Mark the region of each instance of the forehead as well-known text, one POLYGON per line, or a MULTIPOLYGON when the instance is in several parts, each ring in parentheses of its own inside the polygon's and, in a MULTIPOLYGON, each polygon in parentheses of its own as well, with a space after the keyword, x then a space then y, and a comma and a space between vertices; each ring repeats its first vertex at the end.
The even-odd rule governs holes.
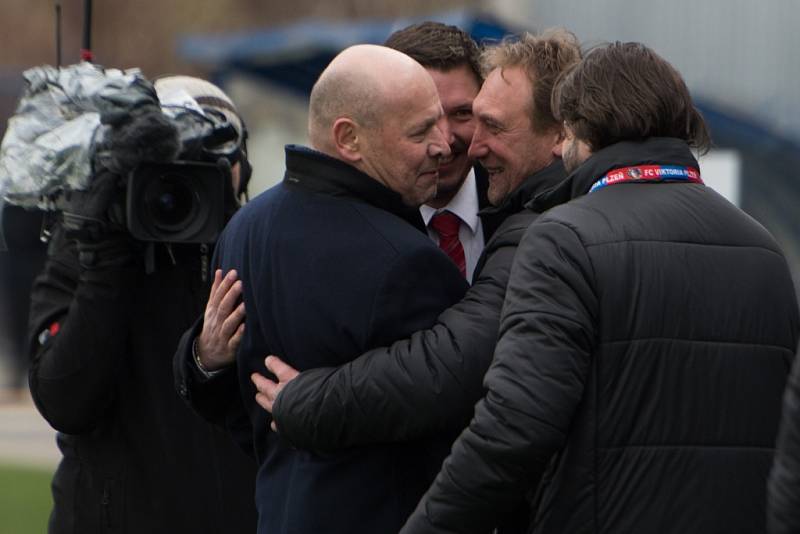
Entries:
POLYGON ((520 67, 501 68, 495 69, 488 75, 473 104, 474 113, 480 117, 484 114, 492 116, 509 117, 520 115, 529 116, 532 104, 532 86, 525 71, 520 67))
POLYGON ((436 120, 441 115, 442 109, 439 97, 434 85, 428 76, 427 79, 410 85, 402 91, 397 91, 393 93, 394 98, 390 98, 386 101, 383 115, 385 119, 384 124, 392 123, 405 129, 426 121, 436 120))
POLYGON ((444 105, 446 101, 457 100, 470 100, 474 99, 480 89, 480 85, 471 69, 466 65, 462 65, 448 70, 443 70, 431 68, 426 69, 433 80, 440 97, 444 105))

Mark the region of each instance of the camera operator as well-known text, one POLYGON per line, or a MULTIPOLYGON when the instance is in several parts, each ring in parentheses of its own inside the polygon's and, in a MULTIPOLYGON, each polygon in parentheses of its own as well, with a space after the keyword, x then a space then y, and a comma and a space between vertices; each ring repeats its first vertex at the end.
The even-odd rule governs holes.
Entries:
MULTIPOLYGON (((133 238, 124 221, 129 175, 96 166, 90 189, 68 193, 62 219, 55 225, 44 270, 33 285, 30 325, 32 364, 29 378, 32 396, 41 414, 58 431, 57 444, 63 455, 52 482, 54 506, 48 532, 78 534, 101 532, 159 533, 234 533, 255 531, 255 513, 253 503, 255 465, 226 434, 193 414, 173 388, 172 354, 180 336, 204 309, 210 285, 207 266, 213 244, 145 242, 133 238)), ((155 81, 156 92, 184 91, 207 113, 225 118, 236 131, 231 166, 219 165, 227 171, 225 221, 234 213, 247 185, 247 161, 242 145, 246 132, 231 100, 217 86, 196 78, 175 76, 155 81)), ((156 105, 141 114, 163 117, 156 105)), ((152 135, 142 143, 151 143, 159 135, 152 135)))

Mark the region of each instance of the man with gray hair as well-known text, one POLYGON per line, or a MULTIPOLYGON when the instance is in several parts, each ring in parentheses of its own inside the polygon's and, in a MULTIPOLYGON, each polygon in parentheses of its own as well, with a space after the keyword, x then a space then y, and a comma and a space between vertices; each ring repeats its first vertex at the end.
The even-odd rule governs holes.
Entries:
POLYGON ((217 248, 215 264, 229 274, 223 279, 219 270, 203 322, 186 334, 176 356, 177 387, 202 415, 218 423, 240 422, 231 427, 245 447, 253 449, 260 467, 256 487, 260 534, 307 533, 397 532, 434 475, 450 442, 431 438, 411 443, 365 447, 324 455, 297 450, 270 429, 270 415, 256 403, 251 373, 265 373, 264 356, 276 352, 298 369, 342 364, 368 349, 393 342, 433 323, 440 312, 460 299, 468 286, 454 264, 429 240, 417 206, 435 195, 440 159, 449 155, 448 136, 436 87, 424 68, 406 55, 384 47, 361 45, 346 49, 324 70, 312 91, 309 112, 309 137, 313 148, 289 146, 286 150, 286 173, 283 182, 254 199, 228 225, 217 248), (247 328, 239 324, 247 307, 247 328))

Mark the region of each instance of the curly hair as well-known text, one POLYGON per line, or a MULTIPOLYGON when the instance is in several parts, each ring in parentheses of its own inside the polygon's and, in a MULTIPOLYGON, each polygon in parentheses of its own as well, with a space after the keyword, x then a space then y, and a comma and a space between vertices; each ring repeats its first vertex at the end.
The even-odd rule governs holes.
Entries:
POLYGON ((551 95, 555 81, 563 71, 581 60, 580 44, 575 35, 565 29, 554 28, 537 35, 525 33, 520 36, 507 38, 499 44, 484 50, 481 56, 482 73, 485 77, 492 70, 519 67, 524 69, 531 83, 533 96, 531 104, 531 113, 534 130, 545 131, 560 127, 560 123, 553 115, 551 105, 551 95))

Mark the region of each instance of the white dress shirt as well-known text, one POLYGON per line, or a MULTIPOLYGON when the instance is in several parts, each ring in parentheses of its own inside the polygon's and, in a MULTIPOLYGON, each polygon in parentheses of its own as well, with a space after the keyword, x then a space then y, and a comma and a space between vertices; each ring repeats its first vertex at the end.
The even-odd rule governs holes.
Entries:
POLYGON ((476 264, 485 245, 481 221, 477 215, 479 207, 474 170, 470 171, 457 193, 446 206, 436 209, 424 204, 419 208, 430 237, 438 245, 439 238, 437 233, 428 226, 433 216, 442 211, 449 211, 458 216, 461 221, 459 229, 459 239, 464 249, 466 268, 466 278, 471 284, 476 264))

